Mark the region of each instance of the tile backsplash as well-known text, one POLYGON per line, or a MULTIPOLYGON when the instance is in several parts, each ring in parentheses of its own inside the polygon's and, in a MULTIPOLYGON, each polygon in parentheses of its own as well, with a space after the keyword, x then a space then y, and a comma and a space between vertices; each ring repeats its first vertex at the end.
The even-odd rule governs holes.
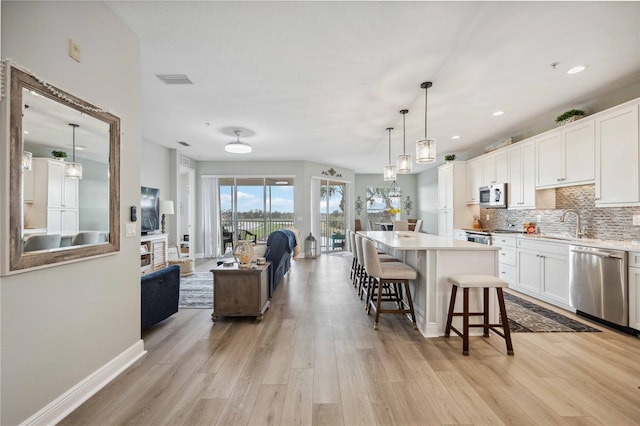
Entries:
POLYGON ((577 218, 575 214, 568 214, 564 223, 559 221, 563 210, 571 208, 576 209, 580 213, 583 230, 586 234, 586 238, 593 238, 607 240, 640 240, 640 226, 632 226, 632 215, 640 215, 640 207, 613 207, 599 208, 595 207, 595 185, 574 186, 556 189, 556 210, 515 210, 493 209, 480 209, 481 217, 481 223, 485 229, 508 228, 510 224, 515 224, 518 229, 522 229, 523 222, 536 222, 541 234, 560 234, 575 235, 577 218), (537 215, 540 215, 541 220, 537 221, 537 215), (491 219, 486 220, 487 213, 491 219))

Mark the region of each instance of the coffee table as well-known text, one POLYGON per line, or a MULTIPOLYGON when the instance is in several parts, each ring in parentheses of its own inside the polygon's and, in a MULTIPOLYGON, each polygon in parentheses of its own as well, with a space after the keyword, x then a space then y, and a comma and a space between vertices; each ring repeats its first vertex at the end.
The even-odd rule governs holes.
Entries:
POLYGON ((211 269, 213 276, 213 306, 212 321, 217 321, 220 316, 255 316, 258 322, 262 321, 264 313, 268 308, 270 303, 268 297, 269 275, 270 261, 263 265, 253 265, 249 268, 239 268, 237 262, 230 266, 221 265, 211 269))

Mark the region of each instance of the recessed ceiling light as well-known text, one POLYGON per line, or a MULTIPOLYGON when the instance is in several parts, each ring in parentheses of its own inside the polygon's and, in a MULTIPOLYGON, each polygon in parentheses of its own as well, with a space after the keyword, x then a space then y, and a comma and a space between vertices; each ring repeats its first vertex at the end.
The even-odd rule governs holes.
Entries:
POLYGON ((454 135, 453 137, 452 135, 452 139, 458 139, 462 138, 458 135, 454 135))
POLYGON ((29 131, 27 130, 23 130, 24 135, 25 134, 29 134, 29 131))
POLYGON ((496 116, 500 116, 504 114, 504 111, 498 110, 500 111, 496 111, 491 115, 496 116))
POLYGON ((567 74, 574 74, 579 73, 585 70, 586 68, 587 67, 583 65, 579 65, 571 68, 567 71, 567 74))

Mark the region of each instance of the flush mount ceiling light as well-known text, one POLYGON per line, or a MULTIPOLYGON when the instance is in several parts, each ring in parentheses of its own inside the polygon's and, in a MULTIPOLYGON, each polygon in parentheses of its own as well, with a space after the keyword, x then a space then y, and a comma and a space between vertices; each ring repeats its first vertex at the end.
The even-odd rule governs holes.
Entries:
POLYGON ((233 132, 237 135, 237 140, 229 142, 225 145, 225 151, 230 153, 241 154, 252 153, 252 147, 248 144, 239 140, 240 135, 240 131, 237 130, 233 132))
POLYGON ((396 181, 396 167, 391 162, 391 130, 394 129, 390 127, 386 129, 388 132, 388 164, 384 166, 384 181, 396 181))
POLYGON ((403 117, 403 154, 398 155, 397 160, 397 165, 396 172, 399 174, 407 174, 411 173, 412 169, 412 156, 406 153, 406 127, 405 129, 406 121, 405 119, 408 112, 407 108, 400 111, 403 117))
POLYGON ((424 82, 421 84, 421 88, 425 89, 425 126, 424 139, 416 141, 416 162, 422 164, 427 163, 431 163, 435 162, 436 158, 436 143, 435 139, 429 139, 427 135, 427 96, 428 88, 432 87, 432 82, 424 82))
POLYGON ((82 179, 83 175, 83 170, 81 164, 76 162, 75 155, 76 148, 75 139, 76 128, 80 125, 73 123, 69 123, 73 130, 73 135, 72 144, 73 148, 72 155, 73 155, 71 163, 67 163, 66 168, 66 176, 73 178, 82 179))
POLYGON ((453 137, 452 135, 452 139, 456 140, 462 138, 458 135, 454 135, 453 137))
POLYGON ((497 111, 496 111, 491 115, 496 116, 500 116, 504 114, 504 111, 499 110, 497 111))
POLYGON ((583 65, 579 65, 571 68, 567 71, 567 74, 576 74, 581 72, 585 70, 587 66, 583 65))

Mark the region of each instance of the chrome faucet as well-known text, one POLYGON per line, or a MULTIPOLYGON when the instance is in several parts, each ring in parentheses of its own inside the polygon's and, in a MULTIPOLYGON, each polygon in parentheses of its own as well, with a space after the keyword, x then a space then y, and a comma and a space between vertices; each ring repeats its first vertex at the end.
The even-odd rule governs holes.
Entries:
POLYGON ((582 232, 581 223, 581 218, 579 212, 575 209, 567 209, 562 212, 562 215, 560 219, 560 222, 565 222, 565 218, 567 213, 573 213, 575 214, 577 218, 576 235, 576 239, 578 239, 584 236, 582 232))

